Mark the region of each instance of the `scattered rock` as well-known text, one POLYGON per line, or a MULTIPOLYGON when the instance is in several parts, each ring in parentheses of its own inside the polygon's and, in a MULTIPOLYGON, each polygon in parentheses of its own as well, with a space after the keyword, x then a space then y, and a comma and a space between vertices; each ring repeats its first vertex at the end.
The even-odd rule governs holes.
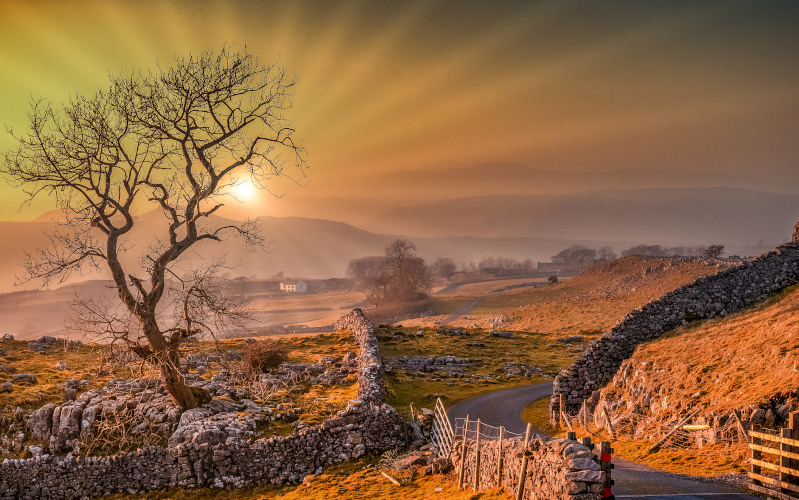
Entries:
POLYGON ((32 385, 37 382, 37 378, 35 374, 27 373, 17 373, 12 376, 12 382, 15 384, 28 384, 32 385))
POLYGON ((514 338, 515 336, 513 332, 506 331, 502 331, 490 330, 489 335, 493 337, 508 338, 514 338))
POLYGON ((66 370, 68 369, 68 365, 67 362, 63 361, 58 361, 55 365, 55 369, 61 371, 66 370))
POLYGON ((6 381, 1 384, 0 385, 0 393, 9 393, 13 391, 13 385, 11 381, 6 381))

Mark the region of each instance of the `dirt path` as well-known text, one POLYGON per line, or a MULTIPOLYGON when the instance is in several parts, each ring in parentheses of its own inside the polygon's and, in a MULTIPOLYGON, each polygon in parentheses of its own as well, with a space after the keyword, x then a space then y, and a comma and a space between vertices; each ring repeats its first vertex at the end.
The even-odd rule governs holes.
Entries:
MULTIPOLYGON (((733 500, 757 500, 761 497, 741 492, 733 487, 706 479, 692 476, 671 474, 636 463, 626 461, 614 456, 613 461, 615 468, 613 472, 614 481, 613 492, 616 498, 667 500, 671 499, 688 500, 717 500, 721 498, 733 500)), ((548 382, 493 392, 463 401, 450 408, 448 412, 450 419, 463 418, 468 414, 472 419, 480 418, 486 425, 503 426, 514 433, 524 433, 526 426, 521 417, 521 413, 531 402, 552 395, 552 383, 548 382)), ((536 429, 537 434, 544 433, 536 429)))
POLYGON ((485 296, 481 296, 473 299, 457 312, 446 317, 439 323, 443 326, 467 314, 483 300, 485 299, 485 296))

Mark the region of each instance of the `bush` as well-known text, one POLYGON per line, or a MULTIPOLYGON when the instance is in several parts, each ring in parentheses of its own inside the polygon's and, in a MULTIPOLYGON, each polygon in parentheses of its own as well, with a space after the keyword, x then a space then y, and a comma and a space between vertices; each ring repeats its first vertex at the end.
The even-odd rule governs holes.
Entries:
POLYGON ((278 367, 287 360, 288 356, 286 350, 274 341, 258 341, 246 345, 244 352, 243 364, 245 369, 252 373, 262 373, 278 367))

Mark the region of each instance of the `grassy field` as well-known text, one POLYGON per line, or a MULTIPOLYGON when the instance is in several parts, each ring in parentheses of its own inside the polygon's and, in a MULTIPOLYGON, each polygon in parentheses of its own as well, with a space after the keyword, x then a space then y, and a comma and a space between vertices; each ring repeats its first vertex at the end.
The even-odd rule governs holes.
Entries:
POLYGON ((421 406, 431 407, 437 396, 447 406, 484 393, 552 379, 560 370, 574 361, 581 353, 579 345, 571 346, 558 342, 550 335, 527 332, 514 332, 514 338, 504 338, 490 335, 487 331, 480 329, 468 330, 469 335, 455 336, 437 333, 433 328, 422 329, 423 336, 416 336, 417 328, 392 327, 378 331, 381 339, 392 338, 380 342, 382 355, 387 362, 403 356, 436 356, 451 355, 480 361, 480 363, 465 369, 462 376, 455 378, 443 373, 422 374, 408 373, 397 370, 387 373, 387 384, 389 389, 388 402, 401 410, 413 402, 417 409, 421 406), (526 378, 519 376, 505 377, 504 367, 507 362, 514 362, 541 367, 540 377, 526 378), (480 347, 469 344, 484 344, 480 347))
POLYGON ((492 320, 498 317, 503 318, 503 328, 516 330, 546 332, 562 335, 574 335, 600 333, 610 329, 629 312, 666 293, 701 276, 714 274, 730 265, 723 262, 707 262, 649 257, 627 256, 584 271, 579 275, 557 284, 508 290, 500 293, 489 293, 494 289, 501 288, 497 282, 478 283, 461 286, 454 293, 435 296, 441 304, 451 302, 454 306, 447 308, 441 305, 434 316, 403 321, 404 326, 431 326, 459 309, 453 304, 465 304, 479 295, 485 297, 476 308, 449 325, 454 326, 488 328, 492 320))
MULTIPOLYGON (((262 295, 248 298, 243 305, 252 311, 253 318, 264 325, 288 325, 301 324, 311 327, 331 325, 343 314, 363 303, 365 296, 362 292, 352 291, 333 291, 324 293, 302 294, 285 293, 262 295)), ((256 324, 250 328, 257 328, 256 324)))

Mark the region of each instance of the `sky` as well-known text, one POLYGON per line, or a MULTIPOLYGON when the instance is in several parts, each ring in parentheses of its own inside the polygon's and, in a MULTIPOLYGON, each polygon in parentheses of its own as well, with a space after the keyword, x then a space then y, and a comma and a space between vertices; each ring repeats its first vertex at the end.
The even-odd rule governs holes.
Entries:
MULTIPOLYGON (((299 80, 292 113, 298 136, 309 153, 308 192, 323 194, 327 186, 375 174, 406 170, 437 170, 487 162, 519 163, 542 169, 573 172, 668 168, 799 180, 799 29, 799 1, 601 1, 354 1, 20 1, 0 0, 0 123, 24 130, 31 97, 63 102, 76 92, 90 93, 106 84, 108 76, 168 63, 176 55, 219 50, 224 43, 246 48, 264 63, 277 61, 299 80)), ((47 199, 19 212, 22 196, 4 183, 0 185, 0 220, 30 220, 51 207, 47 199)), ((0 149, 12 148, 14 141, 6 133, 0 134, 0 149)))

